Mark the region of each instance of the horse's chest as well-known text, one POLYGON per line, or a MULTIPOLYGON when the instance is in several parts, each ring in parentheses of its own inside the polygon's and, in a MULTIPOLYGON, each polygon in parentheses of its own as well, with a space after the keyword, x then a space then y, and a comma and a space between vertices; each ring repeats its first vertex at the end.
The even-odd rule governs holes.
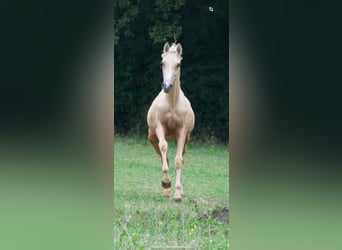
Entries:
POLYGON ((180 115, 173 111, 168 111, 170 112, 166 112, 165 117, 164 123, 167 128, 168 129, 172 130, 176 129, 181 126, 182 122, 181 122, 182 120, 180 115))

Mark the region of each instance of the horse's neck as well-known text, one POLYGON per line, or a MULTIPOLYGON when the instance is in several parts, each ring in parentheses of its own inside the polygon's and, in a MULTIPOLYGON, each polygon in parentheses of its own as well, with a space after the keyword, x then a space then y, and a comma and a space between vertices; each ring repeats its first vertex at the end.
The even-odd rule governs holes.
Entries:
POLYGON ((180 82, 180 78, 181 77, 177 76, 174 83, 174 86, 170 92, 167 96, 168 101, 171 107, 175 107, 176 106, 178 101, 179 101, 179 97, 181 93, 180 82))

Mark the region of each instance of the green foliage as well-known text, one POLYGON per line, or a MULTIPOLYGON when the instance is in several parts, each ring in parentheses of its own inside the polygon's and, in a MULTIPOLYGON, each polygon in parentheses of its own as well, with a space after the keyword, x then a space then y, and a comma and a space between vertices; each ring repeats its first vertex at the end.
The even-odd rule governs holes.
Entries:
POLYGON ((135 20, 139 13, 139 9, 137 5, 131 4, 130 1, 126 0, 117 0, 119 1, 114 1, 114 40, 115 44, 117 44, 121 35, 123 35, 126 37, 134 37, 134 35, 129 28, 130 24, 135 20))
POLYGON ((185 4, 185 0, 157 0, 155 1, 156 9, 157 11, 162 12, 169 13, 173 10, 177 10, 181 8, 185 4))
POLYGON ((168 39, 177 38, 181 35, 182 31, 182 27, 179 25, 180 15, 176 12, 185 4, 185 0, 155 0, 155 7, 156 5, 155 11, 156 15, 152 15, 151 18, 155 24, 149 28, 149 34, 151 38, 155 44, 162 43, 166 42, 168 39))
POLYGON ((167 41, 173 42, 175 37, 183 46, 183 56, 181 80, 182 88, 192 105, 196 118, 195 128, 192 135, 197 139, 210 140, 228 141, 228 30, 228 1, 212 1, 209 6, 208 1, 162 0, 134 1, 120 0, 115 2, 114 10, 115 66, 114 102, 115 108, 115 130, 122 134, 132 133, 146 136, 147 132, 146 117, 149 106, 155 97, 159 93, 162 76, 160 65, 160 56, 163 43, 167 41), (214 11, 209 11, 208 7, 213 7, 214 11))
POLYGON ((162 22, 157 22, 154 26, 149 29, 149 34, 151 38, 152 38, 154 43, 163 43, 173 36, 176 38, 179 37, 182 31, 182 28, 179 26, 177 21, 173 21, 175 22, 169 24, 162 22))

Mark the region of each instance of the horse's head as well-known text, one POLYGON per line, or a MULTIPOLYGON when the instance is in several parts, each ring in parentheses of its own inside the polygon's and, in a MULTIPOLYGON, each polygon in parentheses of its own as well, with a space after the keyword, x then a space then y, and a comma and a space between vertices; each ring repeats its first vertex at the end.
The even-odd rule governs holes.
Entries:
POLYGON ((179 78, 180 74, 180 67, 182 58, 181 56, 182 52, 182 48, 181 44, 172 44, 170 48, 170 46, 168 42, 164 44, 162 58, 161 65, 162 63, 163 80, 162 87, 165 93, 169 93, 174 85, 176 79, 179 78))

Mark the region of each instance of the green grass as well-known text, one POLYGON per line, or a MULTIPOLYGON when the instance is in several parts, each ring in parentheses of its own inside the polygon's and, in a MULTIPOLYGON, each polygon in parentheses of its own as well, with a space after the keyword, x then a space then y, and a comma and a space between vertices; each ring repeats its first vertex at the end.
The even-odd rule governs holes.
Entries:
POLYGON ((181 203, 174 203, 172 199, 175 180, 175 170, 173 162, 176 150, 176 144, 169 142, 170 176, 172 181, 171 198, 167 199, 163 198, 161 185, 162 173, 162 167, 159 157, 146 139, 115 137, 114 152, 114 249, 228 249, 228 156, 228 147, 217 145, 203 145, 190 142, 185 158, 185 164, 183 170, 183 182, 185 197, 181 203))

